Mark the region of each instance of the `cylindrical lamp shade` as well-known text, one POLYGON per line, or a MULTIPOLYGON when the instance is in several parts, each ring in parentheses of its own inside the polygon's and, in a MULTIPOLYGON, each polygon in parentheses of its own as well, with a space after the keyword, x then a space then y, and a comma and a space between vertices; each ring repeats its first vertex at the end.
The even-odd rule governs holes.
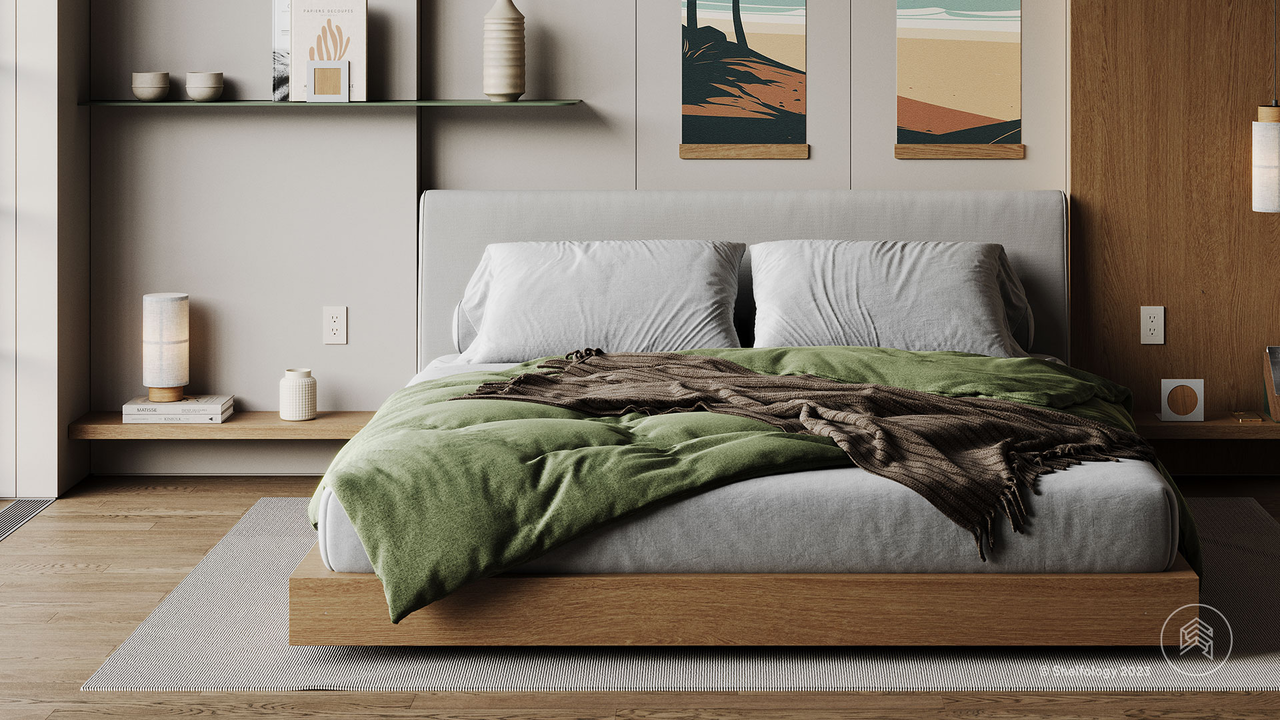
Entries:
MULTIPOLYGON (((1252 122, 1252 182, 1253 210, 1257 212, 1280 213, 1280 122, 1272 121, 1252 122)), ((1259 116, 1264 118, 1275 117, 1270 113, 1261 112, 1272 108, 1262 107, 1259 116)))
POLYGON ((182 399, 181 388, 189 384, 189 296, 184 293, 152 293, 143 296, 143 384, 151 390, 150 395, 153 401, 174 401, 182 399))

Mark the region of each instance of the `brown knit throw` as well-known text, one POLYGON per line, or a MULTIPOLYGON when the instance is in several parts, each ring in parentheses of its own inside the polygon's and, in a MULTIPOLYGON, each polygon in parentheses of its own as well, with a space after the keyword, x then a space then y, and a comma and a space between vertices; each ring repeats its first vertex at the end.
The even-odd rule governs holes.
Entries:
POLYGON ((985 562, 984 546, 993 547, 991 521, 998 511, 1007 516, 1014 532, 1021 532, 1027 514, 1021 489, 1033 487, 1038 476, 1082 462, 1128 458, 1154 461, 1154 452, 1140 436, 1087 419, 1044 408, 987 398, 954 398, 876 384, 837 382, 809 375, 785 376, 763 375, 721 358, 667 353, 603 353, 599 350, 583 350, 538 366, 551 372, 523 374, 509 381, 484 383, 473 393, 456 399, 505 399, 541 403, 597 416, 703 411, 754 418, 787 432, 830 437, 857 466, 914 490, 960 526, 972 532, 985 562))

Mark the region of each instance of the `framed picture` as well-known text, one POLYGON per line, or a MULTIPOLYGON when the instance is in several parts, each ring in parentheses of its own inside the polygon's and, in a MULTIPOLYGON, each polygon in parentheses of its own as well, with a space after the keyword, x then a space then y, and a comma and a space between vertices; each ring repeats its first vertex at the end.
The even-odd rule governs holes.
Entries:
POLYGON ((903 159, 1022 159, 1026 152, 1021 137, 1021 0, 897 0, 897 67, 898 102, 896 158, 903 159))
POLYGON ((806 1, 800 0, 683 0, 682 140, 679 157, 687 159, 806 159, 809 153, 806 135, 806 1))
POLYGON ((345 103, 350 101, 350 61, 307 61, 307 83, 308 91, 307 102, 345 103))

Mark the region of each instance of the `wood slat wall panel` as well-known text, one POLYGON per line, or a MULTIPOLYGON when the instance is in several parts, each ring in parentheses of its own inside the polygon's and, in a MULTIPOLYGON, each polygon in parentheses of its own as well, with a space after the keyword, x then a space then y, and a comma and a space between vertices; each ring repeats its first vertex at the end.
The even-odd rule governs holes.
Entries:
POLYGON ((1280 252, 1280 215, 1253 213, 1251 207, 1251 123, 1258 105, 1271 102, 1271 3, 1266 0, 1207 2, 1200 0, 1074 0, 1072 7, 1071 113, 1072 271, 1072 339, 1075 364, 1132 387, 1139 408, 1158 408, 1160 378, 1205 378, 1207 415, 1260 408, 1262 347, 1280 343, 1280 288, 1273 269, 1280 252), (1139 344, 1139 306, 1160 304, 1167 308, 1166 345, 1139 344))

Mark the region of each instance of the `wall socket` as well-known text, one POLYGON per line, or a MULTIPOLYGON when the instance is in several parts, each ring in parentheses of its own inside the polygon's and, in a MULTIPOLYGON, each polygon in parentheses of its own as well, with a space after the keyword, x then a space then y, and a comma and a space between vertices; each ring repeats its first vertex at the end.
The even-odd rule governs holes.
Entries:
POLYGON ((323 306, 324 329, 323 342, 327 345, 346 345, 348 341, 348 322, 346 306, 323 306))
POLYGON ((1165 344, 1165 308, 1161 306, 1141 306, 1140 339, 1141 344, 1161 345, 1165 344))

